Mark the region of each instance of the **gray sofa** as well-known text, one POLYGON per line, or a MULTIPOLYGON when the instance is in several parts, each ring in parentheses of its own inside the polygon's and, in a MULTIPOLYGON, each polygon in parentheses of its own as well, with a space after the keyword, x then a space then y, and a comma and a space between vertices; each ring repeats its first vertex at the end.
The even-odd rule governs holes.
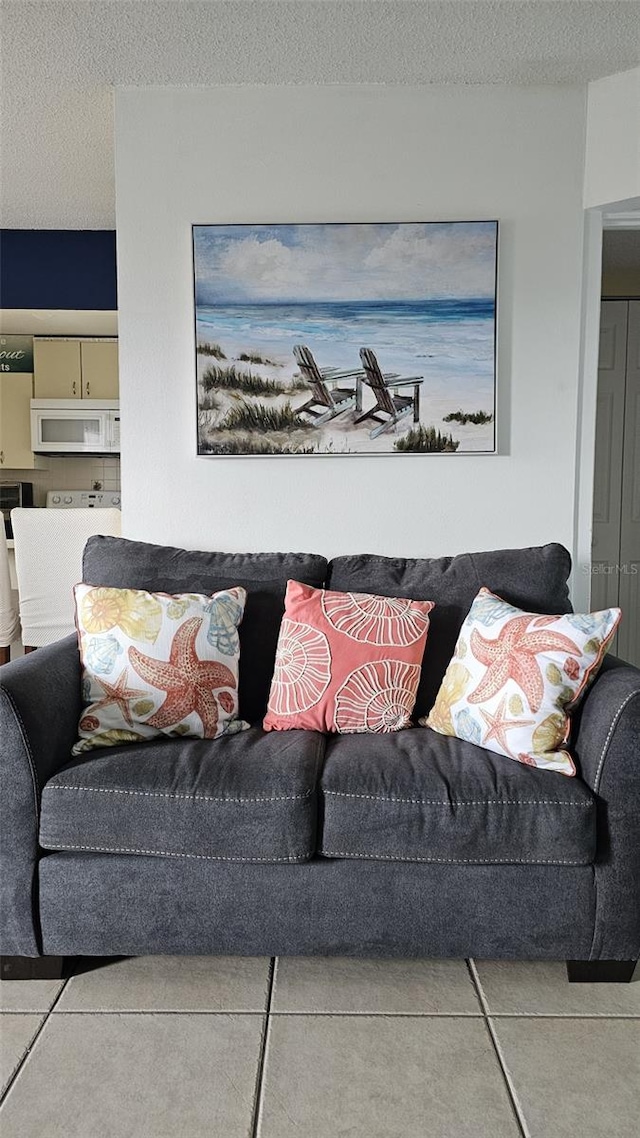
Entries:
POLYGON ((640 944, 640 670, 608 658, 575 719, 572 747, 581 776, 572 779, 515 763, 472 745, 419 727, 395 734, 326 736, 310 732, 262 732, 260 725, 267 701, 287 578, 299 579, 314 586, 435 600, 415 715, 428 712, 456 642, 458 630, 481 584, 528 611, 568 612, 569 553, 558 545, 420 560, 358 555, 333 559, 301 554, 234 555, 186 551, 97 536, 85 548, 84 580, 92 584, 207 593, 239 583, 249 591, 241 632, 240 713, 254 725, 249 731, 214 741, 172 740, 96 751, 71 759, 80 709, 80 661, 73 636, 8 664, 0 671, 2 973, 5 978, 56 975, 65 956, 164 954, 316 954, 567 959, 570 979, 631 979, 640 944))

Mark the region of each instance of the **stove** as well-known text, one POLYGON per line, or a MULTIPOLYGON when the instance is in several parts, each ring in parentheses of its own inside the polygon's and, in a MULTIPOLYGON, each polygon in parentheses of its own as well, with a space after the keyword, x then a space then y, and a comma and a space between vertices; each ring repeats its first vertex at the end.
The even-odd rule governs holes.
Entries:
POLYGON ((77 508, 121 508, 121 497, 120 492, 102 491, 60 490, 52 490, 47 492, 46 508, 66 509, 77 508))

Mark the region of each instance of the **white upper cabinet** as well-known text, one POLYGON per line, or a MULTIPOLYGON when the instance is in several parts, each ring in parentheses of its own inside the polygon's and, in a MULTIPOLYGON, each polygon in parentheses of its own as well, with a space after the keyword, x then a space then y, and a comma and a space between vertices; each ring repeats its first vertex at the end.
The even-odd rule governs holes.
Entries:
POLYGON ((30 417, 30 403, 32 396, 32 375, 27 373, 0 373, 0 469, 33 469, 36 463, 31 448, 30 417))
POLYGON ((71 398, 118 399, 118 348, 116 339, 96 338, 34 338, 34 393, 36 399, 67 399, 71 398))

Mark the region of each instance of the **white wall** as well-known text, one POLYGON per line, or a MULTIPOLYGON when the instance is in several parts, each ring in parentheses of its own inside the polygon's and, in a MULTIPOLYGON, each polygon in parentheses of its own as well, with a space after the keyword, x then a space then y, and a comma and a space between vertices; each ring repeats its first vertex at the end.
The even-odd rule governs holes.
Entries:
POLYGON ((424 556, 559 540, 572 548, 578 389, 583 220, 584 90, 568 88, 235 88, 207 89, 125 89, 116 94, 116 161, 124 531, 130 537, 194 547, 240 550, 299 549, 334 555, 348 550, 424 556), (196 458, 191 223, 444 220, 499 218, 499 456, 196 458))
POLYGON ((588 83, 588 100, 584 197, 585 208, 596 207, 640 197, 640 67, 629 71, 607 77, 588 83))

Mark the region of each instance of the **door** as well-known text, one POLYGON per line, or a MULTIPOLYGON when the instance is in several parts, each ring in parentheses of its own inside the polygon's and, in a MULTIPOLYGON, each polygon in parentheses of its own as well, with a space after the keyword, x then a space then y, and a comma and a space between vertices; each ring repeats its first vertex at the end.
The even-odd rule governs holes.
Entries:
POLYGON ((31 446, 30 417, 30 402, 32 395, 33 380, 31 373, 0 373, 0 469, 32 469, 34 465, 34 457, 31 446))
POLYGON ((34 341, 34 376, 35 398, 65 398, 82 398, 80 341, 71 339, 36 339, 34 341))
POLYGON ((601 318, 596 430, 592 559, 591 607, 595 610, 619 604, 624 613, 619 632, 612 644, 612 651, 630 662, 640 665, 640 302, 622 300, 602 302, 601 318))
POLYGON ((117 341, 98 340, 92 341, 81 341, 82 394, 84 398, 117 400, 119 392, 118 373, 118 348, 117 341))
POLYGON ((617 651, 622 658, 640 666, 640 301, 630 301, 628 307, 627 359, 622 484, 621 537, 620 550, 620 593, 619 602, 623 612, 618 639, 617 651))

